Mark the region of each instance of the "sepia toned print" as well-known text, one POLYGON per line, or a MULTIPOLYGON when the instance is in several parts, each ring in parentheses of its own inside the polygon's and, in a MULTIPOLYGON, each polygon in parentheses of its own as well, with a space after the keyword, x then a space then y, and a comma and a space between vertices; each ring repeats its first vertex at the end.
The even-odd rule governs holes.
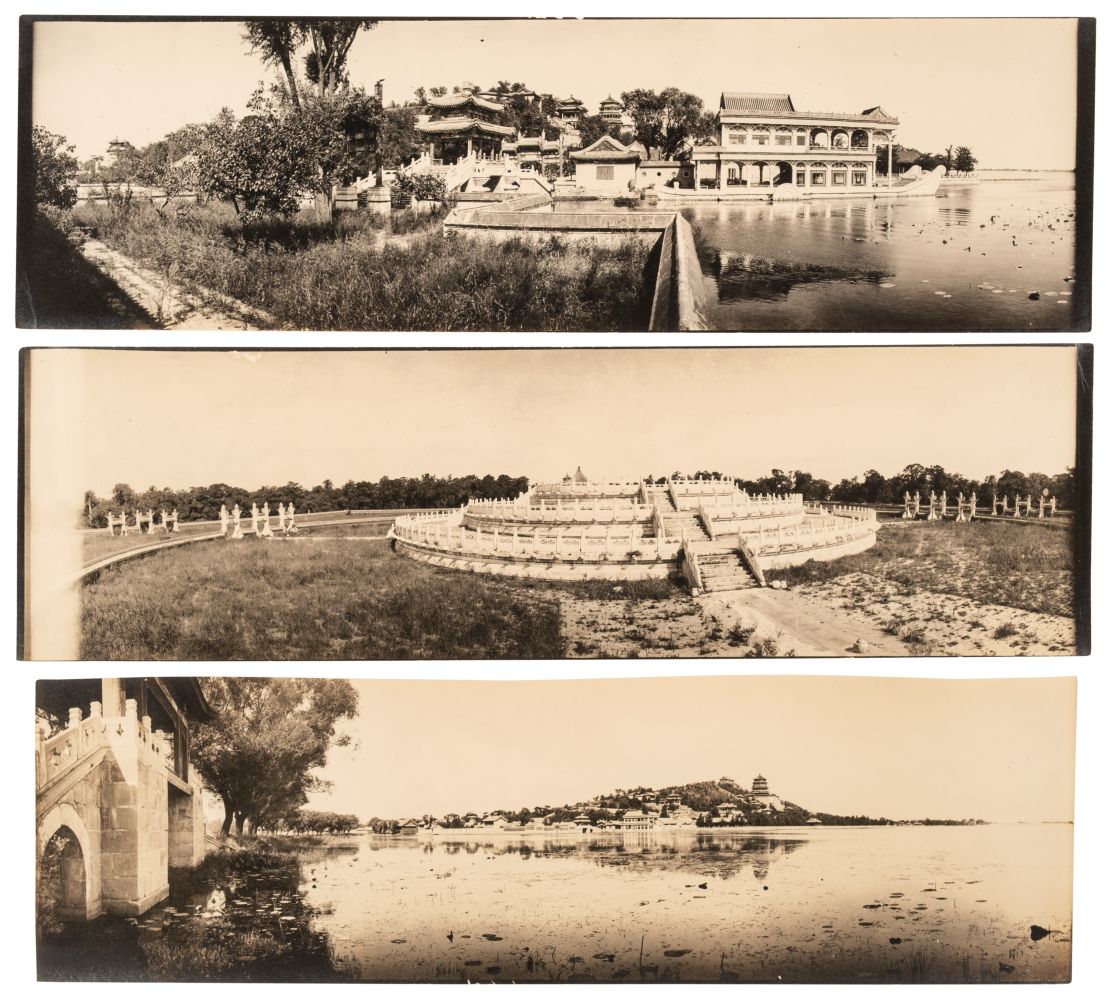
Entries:
POLYGON ((366 681, 182 677, 39 681, 36 700, 36 802, 38 970, 40 979, 173 981, 991 983, 1065 983, 1071 975, 1074 678, 972 681, 829 677, 734 677, 525 682, 366 681), (384 762, 381 747, 407 747, 384 762))
POLYGON ((17 322, 25 327, 287 330, 691 331, 704 330, 1002 331, 1090 329, 1091 158, 1094 21, 1064 18, 402 20, 261 18, 242 21, 25 20, 22 24, 28 130, 22 137, 17 322))
POLYGON ((25 656, 103 660, 202 660, 983 655, 1060 655, 1087 651, 1087 450, 1077 435, 1091 355, 1077 347, 1020 347, 229 352, 34 350, 25 354, 25 656), (1037 420, 1011 419, 1036 401, 1037 420))

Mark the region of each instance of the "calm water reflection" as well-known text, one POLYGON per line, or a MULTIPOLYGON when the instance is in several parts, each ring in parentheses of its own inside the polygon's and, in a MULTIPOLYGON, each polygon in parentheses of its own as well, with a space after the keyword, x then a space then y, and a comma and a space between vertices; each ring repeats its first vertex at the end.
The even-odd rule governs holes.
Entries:
POLYGON ((886 202, 873 200, 767 204, 711 204, 683 209, 694 227, 704 279, 712 306, 711 326, 722 329, 872 330, 1062 330, 1075 325, 1074 276, 1075 198, 1073 174, 1054 174, 1034 180, 984 181, 974 186, 943 188, 939 197, 886 202), (1032 290, 1040 293, 1038 302, 1027 298, 1032 290))
POLYGON ((975 828, 840 828, 562 840, 494 838, 483 841, 360 839, 356 851, 313 850, 303 861, 301 895, 316 912, 315 927, 327 933, 338 960, 367 980, 646 980, 833 981, 1042 981, 1067 979, 1071 953, 1071 826, 990 826, 975 828), (1035 923, 1053 932, 1033 942, 1029 928, 1035 923))

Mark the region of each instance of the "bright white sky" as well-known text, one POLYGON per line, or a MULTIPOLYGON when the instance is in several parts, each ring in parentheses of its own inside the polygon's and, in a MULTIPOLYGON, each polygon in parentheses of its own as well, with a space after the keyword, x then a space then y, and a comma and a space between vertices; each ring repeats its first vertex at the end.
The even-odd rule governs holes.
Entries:
POLYGON ((978 478, 1007 469, 1055 474, 1075 463, 1075 351, 1070 347, 931 347, 452 351, 325 351, 275 352, 56 350, 35 353, 30 381, 42 409, 62 421, 64 446, 32 458, 51 465, 79 498, 86 488, 106 496, 115 483, 176 488, 222 482, 249 488, 295 481, 304 485, 420 475, 510 474, 549 482, 580 465, 590 477, 620 479, 708 469, 752 479, 775 468, 800 469, 834 482, 875 469, 889 477, 913 461, 978 478))
MULTIPOLYGON (((675 86, 695 94, 715 110, 722 90, 789 92, 800 109, 858 112, 877 103, 900 118, 899 142, 927 151, 942 151, 947 144, 970 146, 984 168, 1072 169, 1074 162, 1076 99, 1075 21, 1042 19, 947 20, 910 18, 883 20, 753 20, 386 21, 356 41, 349 60, 352 83, 370 88, 383 78, 386 100, 405 101, 416 87, 520 80, 538 91, 580 97, 593 112, 602 98, 629 89, 675 86)), ((185 123, 210 120, 225 105, 241 112, 255 84, 274 75, 246 50, 238 23, 57 23, 42 23, 35 28, 33 121, 68 137, 83 158, 104 152, 109 141, 119 136, 141 147, 185 123)))
POLYGON ((313 807, 387 818, 577 802, 618 787, 661 786, 731 776, 747 788, 758 772, 766 776, 772 791, 813 811, 905 817, 981 818, 999 822, 1069 820, 1073 814, 1075 681, 1071 678, 970 681, 965 680, 813 677, 697 677, 570 681, 353 681, 360 694, 359 717, 348 726, 356 745, 332 752, 323 776, 335 782, 332 793, 314 796, 313 807))

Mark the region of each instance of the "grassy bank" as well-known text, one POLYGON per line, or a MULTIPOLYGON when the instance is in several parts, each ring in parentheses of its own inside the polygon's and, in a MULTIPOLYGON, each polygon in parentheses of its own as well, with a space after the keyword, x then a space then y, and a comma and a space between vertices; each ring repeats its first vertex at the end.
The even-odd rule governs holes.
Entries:
POLYGON ((312 912, 299 893, 300 871, 297 856, 260 844, 250 850, 210 854, 196 870, 170 870, 170 896, 164 904, 137 918, 104 917, 86 924, 71 924, 43 938, 38 947, 39 979, 47 980, 182 982, 340 982, 349 979, 336 968, 327 936, 311 929, 312 912))
POLYGON ((148 205, 81 207, 73 212, 73 221, 102 241, 174 281, 211 289, 270 312, 281 327, 315 330, 632 330, 645 328, 651 293, 643 273, 648 250, 633 240, 614 250, 590 245, 568 246, 555 239, 537 246, 515 240, 496 244, 443 234, 439 218, 425 219, 401 214, 388 220, 366 212, 341 213, 334 224, 320 224, 310 214, 266 225, 240 226, 228 205, 186 206, 161 216, 148 205))
POLYGON ((237 660, 428 658, 555 657, 560 654, 558 601, 537 592, 516 591, 487 578, 425 566, 392 554, 385 542, 348 543, 339 540, 310 542, 246 539, 240 543, 208 542, 173 549, 108 569, 83 589, 81 656, 86 659, 237 660))
POLYGON ((876 545, 867 551, 831 562, 808 562, 802 566, 765 572, 769 581, 783 580, 792 586, 830 581, 849 574, 864 573, 898 585, 910 594, 922 592, 956 595, 989 604, 1066 616, 1074 616, 1074 572, 1071 532, 985 521, 964 524, 944 522, 884 526, 878 533, 876 545))

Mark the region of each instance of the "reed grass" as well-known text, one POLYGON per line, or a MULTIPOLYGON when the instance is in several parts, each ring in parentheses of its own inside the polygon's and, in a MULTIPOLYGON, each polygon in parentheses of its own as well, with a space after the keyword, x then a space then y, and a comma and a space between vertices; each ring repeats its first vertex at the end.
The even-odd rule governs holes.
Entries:
POLYGON ((269 312, 280 327, 313 330, 632 330, 645 328, 651 293, 643 271, 649 250, 632 239, 615 248, 548 240, 537 245, 515 239, 500 244, 443 233, 441 219, 398 214, 387 220, 368 212, 340 212, 335 223, 322 223, 303 215, 290 220, 242 226, 224 205, 183 206, 178 212, 160 214, 144 203, 126 206, 84 206, 74 211, 73 221, 104 242, 174 282, 222 293, 269 312))

